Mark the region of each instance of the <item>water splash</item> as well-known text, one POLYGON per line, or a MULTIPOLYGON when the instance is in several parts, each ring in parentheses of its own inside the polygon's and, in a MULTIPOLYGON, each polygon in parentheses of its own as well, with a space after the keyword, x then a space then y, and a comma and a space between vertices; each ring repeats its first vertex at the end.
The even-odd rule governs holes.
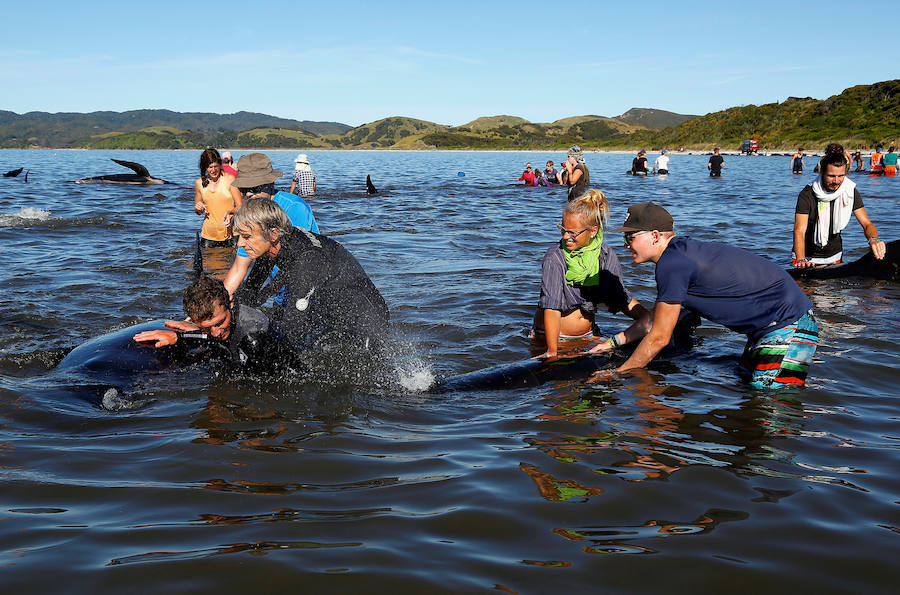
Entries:
POLYGON ((51 213, 48 211, 31 207, 24 207, 15 213, 10 213, 0 214, 0 226, 7 227, 13 227, 32 224, 35 222, 45 222, 51 220, 51 213))

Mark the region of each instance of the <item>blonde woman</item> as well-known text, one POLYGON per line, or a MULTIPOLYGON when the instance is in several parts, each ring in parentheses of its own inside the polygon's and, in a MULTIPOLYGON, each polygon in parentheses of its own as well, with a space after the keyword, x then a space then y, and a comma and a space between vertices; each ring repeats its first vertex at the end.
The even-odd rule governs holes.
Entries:
POLYGON ((536 344, 546 344, 546 350, 540 357, 556 357, 560 341, 594 338, 596 329, 594 319, 599 307, 604 306, 612 313, 623 312, 636 321, 626 330, 615 334, 606 341, 594 347, 591 351, 604 351, 640 339, 650 328, 650 313, 625 289, 620 264, 616 254, 604 239, 603 233, 608 220, 609 209, 605 195, 600 190, 591 190, 586 194, 567 203, 561 222, 557 224, 562 236, 561 240, 546 251, 542 265, 542 281, 538 307, 533 320, 533 338, 536 344))

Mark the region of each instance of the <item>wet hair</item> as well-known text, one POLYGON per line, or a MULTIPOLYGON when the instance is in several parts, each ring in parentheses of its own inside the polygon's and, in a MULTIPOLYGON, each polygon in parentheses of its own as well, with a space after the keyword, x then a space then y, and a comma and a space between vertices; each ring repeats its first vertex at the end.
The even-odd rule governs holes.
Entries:
POLYGON ((609 207, 607 199, 604 193, 599 190, 591 190, 586 193, 570 201, 565 208, 565 212, 573 214, 590 226, 596 226, 602 229, 607 226, 609 215, 609 207))
POLYGON ((195 322, 205 321, 213 317, 218 304, 230 310, 231 304, 228 292, 221 280, 205 275, 201 275, 183 291, 183 304, 184 312, 195 322))
POLYGON ((844 148, 841 144, 837 143, 829 143, 825 148, 824 152, 826 156, 827 155, 833 153, 837 153, 842 155, 845 153, 844 148))
POLYGON ((234 230, 251 229, 257 226, 265 238, 271 242, 271 231, 278 230, 280 239, 288 236, 293 228, 290 218, 282 208, 269 198, 257 197, 246 201, 234 212, 233 225, 234 230))
POLYGON ((828 152, 827 150, 819 165, 821 174, 824 176, 826 167, 830 165, 842 168, 846 167, 848 163, 844 155, 843 148, 842 146, 840 152, 828 152))
POLYGON ((213 148, 208 148, 201 153, 199 162, 199 166, 202 184, 204 188, 209 184, 207 169, 212 163, 218 163, 221 168, 222 162, 221 157, 218 151, 213 148))

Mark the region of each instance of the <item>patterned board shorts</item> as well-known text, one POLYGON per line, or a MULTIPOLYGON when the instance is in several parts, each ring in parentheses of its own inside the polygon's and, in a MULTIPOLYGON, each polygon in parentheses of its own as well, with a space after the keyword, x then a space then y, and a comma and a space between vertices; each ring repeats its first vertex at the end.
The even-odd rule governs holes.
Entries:
POLYGON ((818 326, 810 310, 794 323, 765 335, 754 342, 748 341, 741 358, 741 366, 753 388, 782 388, 803 386, 818 343, 818 326))

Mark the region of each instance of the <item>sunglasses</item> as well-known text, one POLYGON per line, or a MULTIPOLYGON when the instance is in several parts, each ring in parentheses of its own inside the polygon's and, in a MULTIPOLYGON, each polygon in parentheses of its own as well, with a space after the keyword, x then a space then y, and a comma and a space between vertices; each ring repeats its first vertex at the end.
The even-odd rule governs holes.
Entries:
POLYGON ((634 238, 639 235, 647 233, 653 233, 646 229, 645 231, 631 232, 625 233, 623 237, 626 246, 630 246, 634 238))

